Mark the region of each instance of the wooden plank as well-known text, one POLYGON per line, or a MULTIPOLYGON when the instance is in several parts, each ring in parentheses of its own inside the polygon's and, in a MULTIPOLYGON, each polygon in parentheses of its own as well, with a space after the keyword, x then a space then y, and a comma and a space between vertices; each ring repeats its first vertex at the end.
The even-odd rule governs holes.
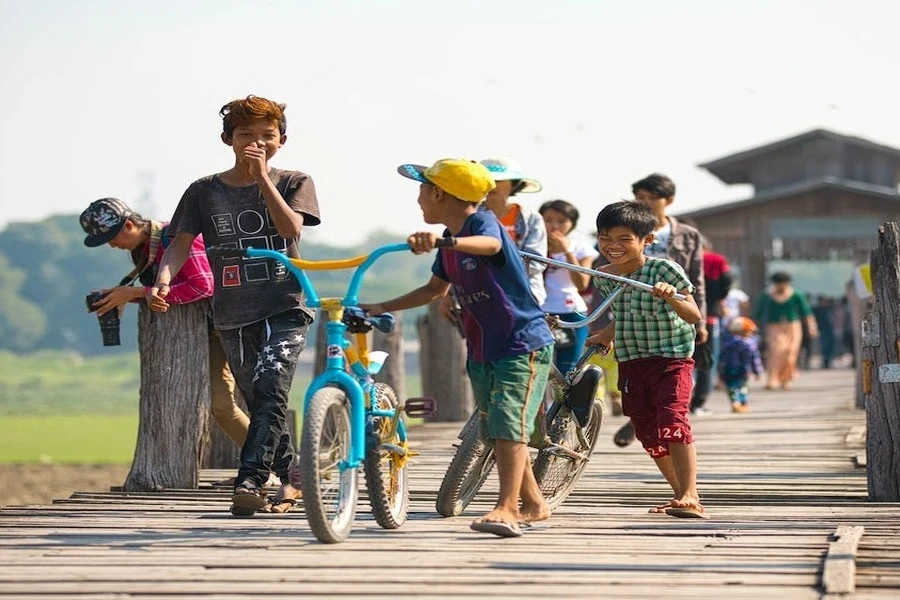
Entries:
POLYGON ((826 594, 847 594, 855 591, 856 555, 859 542, 865 530, 863 526, 853 526, 841 525, 836 530, 824 559, 822 571, 822 587, 826 594))

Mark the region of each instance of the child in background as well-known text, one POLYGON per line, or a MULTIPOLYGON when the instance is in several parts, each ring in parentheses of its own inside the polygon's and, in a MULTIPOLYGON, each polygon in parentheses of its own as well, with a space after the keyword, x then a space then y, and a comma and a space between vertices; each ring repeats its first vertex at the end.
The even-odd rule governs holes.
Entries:
POLYGON ((720 354, 719 376, 726 388, 732 404, 732 411, 740 413, 749 412, 747 383, 748 375, 752 372, 757 380, 762 376, 763 368, 756 335, 758 331, 756 324, 750 319, 746 317, 736 317, 729 323, 720 354))

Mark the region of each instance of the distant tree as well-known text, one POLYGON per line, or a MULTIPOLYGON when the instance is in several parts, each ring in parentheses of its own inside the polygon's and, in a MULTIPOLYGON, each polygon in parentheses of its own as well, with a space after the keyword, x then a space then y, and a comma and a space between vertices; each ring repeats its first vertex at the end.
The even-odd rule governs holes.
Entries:
POLYGON ((38 306, 20 296, 20 289, 27 276, 23 271, 11 267, 9 261, 6 256, 0 254, 0 348, 19 351, 31 349, 38 339, 42 337, 46 328, 47 320, 42 311, 38 306))

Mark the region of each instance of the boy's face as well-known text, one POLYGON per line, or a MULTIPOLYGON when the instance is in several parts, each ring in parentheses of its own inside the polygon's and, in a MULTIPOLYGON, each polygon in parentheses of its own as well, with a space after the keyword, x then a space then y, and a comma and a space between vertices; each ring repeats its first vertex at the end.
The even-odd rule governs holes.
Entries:
POLYGON ((222 134, 222 141, 231 146, 238 157, 242 157, 244 148, 252 144, 265 149, 267 160, 271 158, 286 141, 287 136, 280 134, 277 122, 262 120, 235 127, 230 139, 226 134, 222 134))
POLYGON ((635 194, 635 200, 647 206, 655 211, 663 210, 673 202, 675 198, 663 198, 647 190, 642 189, 638 189, 635 194))
POLYGON ((421 183, 418 199, 418 203, 422 211, 424 221, 428 224, 438 224, 442 223, 441 203, 439 202, 440 190, 434 185, 427 183, 421 183))
POLYGON ((613 264, 620 265, 639 258, 643 255, 645 247, 653 241, 653 234, 642 239, 631 230, 622 226, 617 226, 598 233, 598 244, 600 252, 613 264))

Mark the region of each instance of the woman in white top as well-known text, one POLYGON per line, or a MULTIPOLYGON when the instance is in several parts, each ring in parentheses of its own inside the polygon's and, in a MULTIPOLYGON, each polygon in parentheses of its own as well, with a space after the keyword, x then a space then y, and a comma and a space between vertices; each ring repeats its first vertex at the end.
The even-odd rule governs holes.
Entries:
MULTIPOLYGON (((589 268, 598 252, 586 242, 575 239, 571 235, 578 222, 579 212, 575 206, 565 200, 552 200, 543 204, 539 210, 546 226, 549 257, 555 260, 589 268)), ((559 316, 561 320, 571 322, 581 319, 587 311, 586 303, 580 293, 590 285, 589 275, 549 265, 544 274, 546 298, 541 308, 544 312, 559 316)), ((574 329, 554 329, 556 340, 554 362, 559 370, 564 373, 573 368, 582 352, 588 333, 587 326, 574 329)))

